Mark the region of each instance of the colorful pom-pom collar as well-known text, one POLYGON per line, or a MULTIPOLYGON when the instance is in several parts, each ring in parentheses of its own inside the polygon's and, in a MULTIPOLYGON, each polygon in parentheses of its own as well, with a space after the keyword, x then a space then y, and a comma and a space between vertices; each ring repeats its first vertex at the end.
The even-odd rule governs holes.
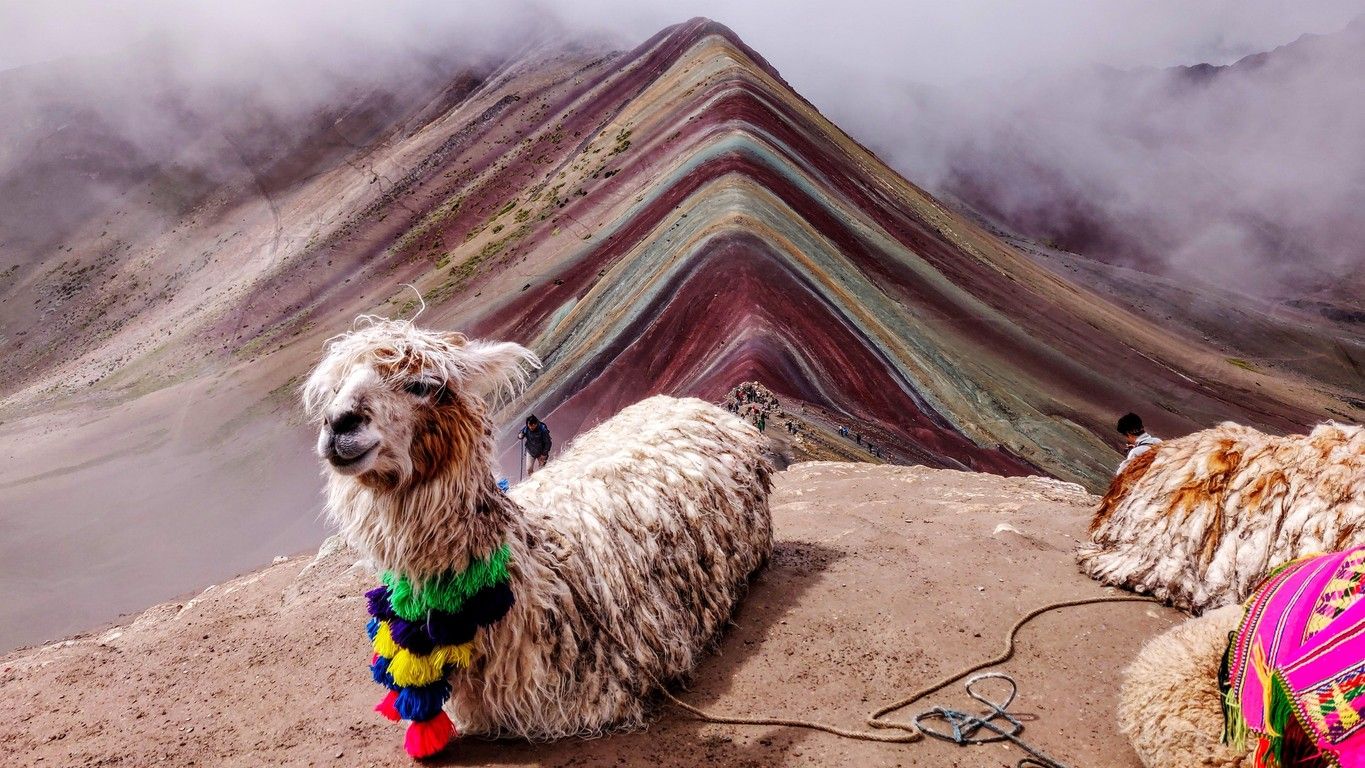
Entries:
POLYGON ((413 758, 425 758, 440 752, 456 734, 455 727, 442 708, 452 692, 446 677, 456 669, 468 668, 472 662, 476 632, 503 619, 515 601, 508 582, 509 547, 504 544, 484 557, 473 560, 463 571, 446 573, 422 585, 414 585, 409 579, 387 572, 380 575, 383 585, 366 593, 370 618, 367 629, 374 650, 370 665, 374 680, 389 690, 375 709, 389 720, 410 720, 404 747, 413 758))

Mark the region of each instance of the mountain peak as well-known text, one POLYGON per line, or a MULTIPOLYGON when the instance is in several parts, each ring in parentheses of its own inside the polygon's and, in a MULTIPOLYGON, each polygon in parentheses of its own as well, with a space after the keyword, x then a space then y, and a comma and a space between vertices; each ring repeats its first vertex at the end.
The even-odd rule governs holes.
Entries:
POLYGON ((652 49, 666 51, 676 57, 707 41, 719 42, 740 52, 759 69, 787 87, 790 87, 773 66, 760 54, 744 42, 738 34, 724 24, 706 17, 699 16, 664 29, 631 52, 632 56, 641 55, 652 49))
POLYGON ((719 37, 736 46, 747 48, 747 46, 734 31, 724 24, 706 17, 698 16, 666 28, 659 33, 667 37, 677 39, 687 44, 693 44, 707 37, 719 37))

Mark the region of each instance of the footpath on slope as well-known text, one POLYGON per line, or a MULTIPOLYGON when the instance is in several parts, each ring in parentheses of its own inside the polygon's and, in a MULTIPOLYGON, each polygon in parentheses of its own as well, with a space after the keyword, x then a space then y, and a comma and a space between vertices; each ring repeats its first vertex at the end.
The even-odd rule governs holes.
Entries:
POLYGON ((906 462, 887 444, 895 444, 888 434, 872 424, 837 416, 819 406, 788 397, 781 397, 758 381, 746 381, 731 388, 717 405, 757 426, 761 425, 776 451, 787 462, 813 461, 864 462, 876 464, 906 462), (881 445, 874 449, 874 435, 881 445), (841 427, 848 429, 847 434, 841 433, 841 427), (760 413, 765 421, 758 421, 760 413))
MULTIPOLYGON (((1010 624, 1040 603, 1112 593, 1079 574, 1071 555, 1096 500, 1077 486, 1041 478, 1013 478, 912 467, 813 462, 798 464, 778 475, 773 501, 777 546, 769 568, 756 579, 719 650, 702 664, 683 700, 716 713, 809 718, 859 729, 868 713, 935 679, 996 653, 1010 624)), ((316 557, 296 557, 208 590, 187 603, 158 605, 124 627, 0 656, 0 705, 11 715, 0 722, 0 745, 8 765, 197 766, 323 765, 407 766, 402 729, 370 711, 382 692, 368 677, 364 595, 374 576, 331 540, 316 557)), ((1153 604, 1127 603, 1072 608, 1040 617, 1022 630, 1015 658, 1000 668, 1017 678, 1021 694, 1011 710, 1023 716, 1025 740, 1073 766, 1139 766, 1113 722, 1120 673, 1144 641, 1180 620, 1180 614, 1153 604)), ((433 763, 439 765, 557 766, 618 764, 756 766, 780 765, 1013 766, 1021 750, 1001 745, 958 747, 930 739, 907 745, 859 742, 799 729, 710 725, 664 705, 647 731, 545 744, 462 739, 433 763)), ((903 719, 936 704, 968 710, 970 703, 957 683, 892 716, 903 719)))

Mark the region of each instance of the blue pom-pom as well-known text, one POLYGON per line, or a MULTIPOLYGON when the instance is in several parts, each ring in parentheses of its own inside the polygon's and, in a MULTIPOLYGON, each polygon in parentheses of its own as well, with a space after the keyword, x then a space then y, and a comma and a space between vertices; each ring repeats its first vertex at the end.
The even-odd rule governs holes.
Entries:
POLYGON ((372 618, 367 622, 366 629, 367 635, 370 641, 374 641, 377 635, 379 624, 378 618, 372 618))
POLYGON ((425 655, 431 653, 434 649, 436 644, 427 632, 426 625, 422 623, 408 622, 398 618, 390 619, 390 633, 395 643, 401 648, 408 650, 417 655, 425 655))
POLYGON ((392 677, 388 672, 389 660, 381 656, 377 656, 371 666, 372 673, 374 681, 391 689, 397 689, 392 677))
POLYGON ((450 685, 442 681, 428 686, 405 688, 400 688, 394 704, 402 719, 417 722, 428 720, 438 715, 450 694, 450 685))
POLYGON ((509 585, 505 582, 481 590, 466 600, 460 611, 454 614, 434 611, 429 614, 425 626, 426 631, 436 645, 458 645, 472 641, 478 628, 492 625, 505 616, 514 603, 514 597, 509 585))

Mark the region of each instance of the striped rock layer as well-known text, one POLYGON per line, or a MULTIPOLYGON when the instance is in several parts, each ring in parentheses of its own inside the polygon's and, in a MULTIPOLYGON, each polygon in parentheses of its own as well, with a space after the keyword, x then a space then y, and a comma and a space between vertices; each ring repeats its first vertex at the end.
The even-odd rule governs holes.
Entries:
MULTIPOLYGON (((546 361, 530 388, 498 413, 506 424, 533 410, 563 439, 654 393, 717 398, 739 381, 758 380, 794 407, 802 404, 868 435, 900 461, 1008 474, 1045 473, 1100 488, 1118 459, 1111 423, 1120 412, 1139 410, 1157 434, 1177 434, 1229 418, 1274 431, 1296 430, 1329 417, 1359 418, 1357 355, 1365 343, 1300 321, 1239 314, 1228 322, 1302 364, 1300 372, 1208 343, 1218 315, 1201 302, 1197 328, 1168 297, 1161 317, 1139 311, 1025 255, 907 181, 819 113, 727 28, 701 18, 668 29, 626 53, 571 46, 526 54, 394 107, 344 161, 292 178, 283 162, 269 176, 231 177, 167 229, 122 223, 119 209, 66 239, 73 244, 117 242, 89 264, 99 279, 63 284, 59 308, 37 270, 14 274, 13 306, 38 306, 43 314, 14 319, 26 331, 0 381, 1 408, 28 409, 58 394, 105 388, 117 398, 211 372, 275 387, 310 364, 322 341, 360 312, 410 316, 424 302, 423 323, 526 343, 546 361)), ((1141 295, 1149 283, 1126 275, 1123 296, 1141 295)))
POLYGON ((565 130, 584 114, 600 117, 579 147, 506 203, 535 223, 520 243, 525 259, 493 266, 462 289, 476 295, 458 314, 477 334, 525 340, 542 354, 546 365, 531 387, 504 415, 536 411, 567 436, 642 397, 659 392, 717 398, 738 381, 759 380, 789 400, 813 405, 895 447, 905 459, 929 465, 1013 474, 1043 472, 1096 485, 1111 471, 1112 418, 1129 407, 1143 409, 1156 430, 1176 432, 1228 413, 1281 428, 1314 420, 1309 399, 1287 387, 1265 388, 1215 354, 1054 275, 907 182, 798 96, 765 61, 719 25, 700 20, 671 29, 613 62, 612 70, 559 107, 564 121, 546 120, 543 130, 565 130), (600 102, 624 90, 630 95, 610 111, 600 102))

